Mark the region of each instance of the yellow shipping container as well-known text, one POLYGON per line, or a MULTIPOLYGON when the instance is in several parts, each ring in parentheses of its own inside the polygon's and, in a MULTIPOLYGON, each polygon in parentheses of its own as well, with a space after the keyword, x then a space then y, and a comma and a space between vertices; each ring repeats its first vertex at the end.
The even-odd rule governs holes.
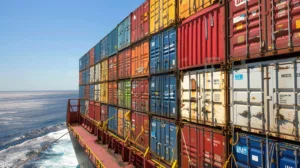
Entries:
POLYGON ((124 139, 125 139, 130 136, 131 121, 130 116, 130 110, 119 108, 118 111, 118 135, 124 139))
POLYGON ((150 0, 150 33, 153 34, 167 27, 173 23, 175 23, 176 16, 175 11, 176 7, 175 6, 175 0, 150 0))
POLYGON ((100 82, 103 82, 108 81, 108 60, 107 59, 103 61, 102 60, 101 65, 100 78, 100 82))
POLYGON ((108 101, 108 82, 104 82, 106 83, 101 83, 100 86, 100 102, 103 103, 107 103, 108 101))
POLYGON ((208 7, 213 4, 213 3, 219 1, 217 0, 179 0, 179 18, 182 19, 188 18, 188 17, 201 10, 207 7, 208 7))

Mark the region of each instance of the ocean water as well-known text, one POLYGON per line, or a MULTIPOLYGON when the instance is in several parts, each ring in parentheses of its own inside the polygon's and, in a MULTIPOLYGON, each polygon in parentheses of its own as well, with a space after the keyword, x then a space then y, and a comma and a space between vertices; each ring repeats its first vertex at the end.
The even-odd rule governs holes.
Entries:
POLYGON ((35 91, 33 92, 0 92, 0 168, 7 167, 17 167, 22 164, 20 167, 37 168, 47 167, 48 168, 71 168, 79 167, 77 161, 68 132, 65 125, 67 105, 67 100, 70 98, 78 98, 78 91, 35 91), (46 145, 61 137, 61 138, 45 151, 39 153, 44 146, 46 145), (38 153, 38 157, 28 161, 27 160, 38 153))

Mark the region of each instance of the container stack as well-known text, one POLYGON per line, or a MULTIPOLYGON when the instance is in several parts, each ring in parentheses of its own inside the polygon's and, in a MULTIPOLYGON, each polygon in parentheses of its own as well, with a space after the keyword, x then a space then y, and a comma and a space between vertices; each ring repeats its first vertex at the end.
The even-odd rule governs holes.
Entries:
POLYGON ((107 145, 122 156, 124 162, 130 162, 136 167, 201 167, 300 167, 300 86, 299 63, 300 23, 299 2, 258 0, 213 1, 165 0, 147 0, 122 21, 106 36, 79 60, 79 83, 80 111, 83 118, 94 125, 96 129, 93 134, 97 135, 100 142, 107 145))

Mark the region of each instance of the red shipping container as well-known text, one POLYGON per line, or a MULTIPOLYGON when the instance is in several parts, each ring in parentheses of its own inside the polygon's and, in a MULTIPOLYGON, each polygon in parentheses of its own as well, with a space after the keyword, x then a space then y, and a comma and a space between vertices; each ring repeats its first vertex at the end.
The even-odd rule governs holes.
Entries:
POLYGON ((96 103, 95 101, 95 119, 96 121, 100 121, 102 119, 100 118, 101 112, 101 107, 100 103, 96 103))
POLYGON ((197 67, 212 64, 216 64, 221 63, 225 61, 225 56, 226 52, 225 47, 225 14, 225 7, 222 5, 216 4, 204 9, 192 16, 182 22, 178 29, 178 59, 179 69, 185 69, 197 67))
POLYGON ((100 117, 102 122, 104 122, 108 120, 108 106, 104 104, 101 104, 101 113, 100 117))
POLYGON ((79 84, 81 85, 83 83, 82 76, 82 72, 79 72, 79 84))
POLYGON ((214 129, 208 127, 198 126, 190 124, 185 124, 182 130, 181 139, 181 159, 182 163, 181 167, 211 167, 222 168, 227 158, 226 149, 227 144, 226 139, 222 132, 222 131, 214 129), (190 158, 190 162, 189 159, 187 159, 190 158))
POLYGON ((94 63, 94 48, 90 49, 89 53, 90 59, 89 58, 90 61, 90 65, 93 65, 94 63))
POLYGON ((119 53, 118 58, 118 78, 121 79, 130 78, 131 74, 131 50, 130 48, 125 50, 124 50, 119 53))
POLYGON ((109 82, 109 86, 107 87, 109 87, 108 94, 108 104, 117 105, 118 105, 118 87, 117 82, 109 82))
POLYGON ((109 56, 108 65, 108 80, 111 81, 117 80, 117 55, 115 55, 110 57, 109 56))
POLYGON ((149 83, 148 78, 137 78, 139 79, 134 79, 132 82, 132 103, 132 109, 136 111, 143 112, 148 112, 149 110, 149 83))
POLYGON ((131 118, 132 128, 131 141, 133 144, 134 145, 141 150, 144 151, 149 147, 149 119, 147 114, 145 114, 137 112, 132 112, 131 118))
POLYGON ((91 98, 90 97, 90 86, 88 85, 86 85, 85 88, 84 98, 87 99, 91 98))
POLYGON ((95 102, 91 101, 90 100, 89 105, 88 116, 93 119, 95 119, 95 102))
POLYGON ((131 42, 135 42, 142 39, 149 34, 149 0, 146 0, 145 2, 134 11, 131 14, 131 42))

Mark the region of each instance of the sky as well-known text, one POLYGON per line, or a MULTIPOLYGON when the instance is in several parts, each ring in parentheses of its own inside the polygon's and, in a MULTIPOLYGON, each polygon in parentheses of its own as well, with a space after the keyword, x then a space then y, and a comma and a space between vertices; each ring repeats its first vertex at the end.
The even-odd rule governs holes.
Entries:
POLYGON ((0 0, 0 91, 56 90, 78 90, 79 66, 78 60, 83 55, 107 34, 121 21, 141 4, 144 0, 89 0, 85 1, 79 0, 0 0))

